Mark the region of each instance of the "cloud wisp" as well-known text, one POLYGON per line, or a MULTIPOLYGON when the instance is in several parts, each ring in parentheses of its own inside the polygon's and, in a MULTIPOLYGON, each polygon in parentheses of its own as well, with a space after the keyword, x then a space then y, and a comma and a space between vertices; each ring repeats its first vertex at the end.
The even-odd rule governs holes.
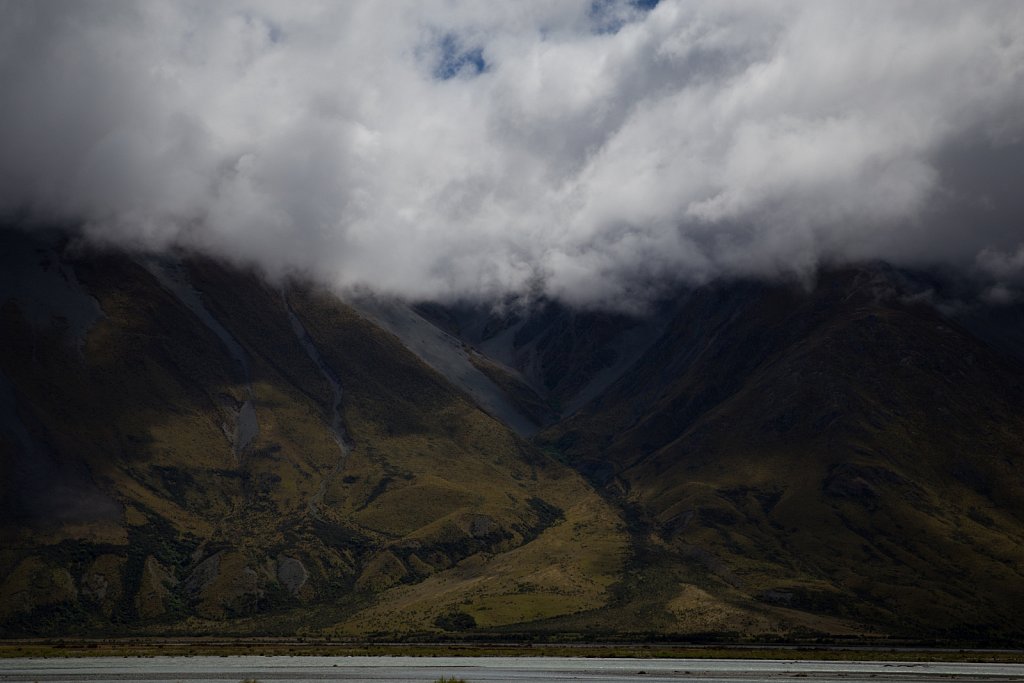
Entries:
POLYGON ((1011 268, 1024 242, 1024 211, 1017 186, 1024 163, 1024 7, 1016 2, 761 2, 726 0, 664 0, 652 8, 617 2, 259 2, 62 2, 0 3, 0 213, 10 221, 75 223, 94 241, 151 250, 184 246, 260 267, 272 276, 300 272, 341 288, 359 286, 415 298, 495 297, 537 288, 572 303, 629 307, 650 297, 664 283, 737 275, 807 274, 823 261, 865 259, 1011 268))

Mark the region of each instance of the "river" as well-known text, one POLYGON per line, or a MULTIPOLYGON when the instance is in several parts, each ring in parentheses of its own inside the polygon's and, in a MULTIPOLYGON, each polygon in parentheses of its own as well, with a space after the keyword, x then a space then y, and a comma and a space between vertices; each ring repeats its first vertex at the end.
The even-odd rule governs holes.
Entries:
POLYGON ((197 657, 0 659, 0 681, 76 682, 171 681, 209 682, 220 681, 300 682, 332 680, 381 683, 385 681, 430 683, 438 678, 454 676, 470 683, 489 681, 600 681, 604 683, 637 682, 651 683, 684 680, 723 683, 758 681, 874 681, 899 681, 905 683, 925 681, 1024 681, 1024 664, 998 664, 887 662, 846 662, 769 660, 645 659, 542 657, 375 657, 201 656, 197 657))

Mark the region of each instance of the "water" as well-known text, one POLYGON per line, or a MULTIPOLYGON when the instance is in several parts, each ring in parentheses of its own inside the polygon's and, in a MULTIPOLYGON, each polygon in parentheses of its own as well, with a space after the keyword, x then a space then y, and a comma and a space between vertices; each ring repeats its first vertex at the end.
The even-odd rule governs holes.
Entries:
POLYGON ((386 681, 430 683, 441 677, 455 676, 471 683, 489 681, 597 681, 615 683, 628 681, 649 683, 689 680, 718 683, 812 681, 898 681, 905 683, 932 681, 1024 681, 1024 665, 1010 664, 919 663, 909 662, 852 662, 666 659, 447 657, 283 657, 238 656, 230 657, 88 658, 0 660, 0 681, 76 682, 151 681, 241 681, 252 678, 262 682, 294 682, 335 680, 378 683, 386 681))

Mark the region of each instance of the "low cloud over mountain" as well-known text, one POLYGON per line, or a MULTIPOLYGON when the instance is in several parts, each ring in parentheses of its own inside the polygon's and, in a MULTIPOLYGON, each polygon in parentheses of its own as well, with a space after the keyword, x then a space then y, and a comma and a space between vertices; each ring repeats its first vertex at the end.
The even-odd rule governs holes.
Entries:
POLYGON ((0 4, 0 210, 8 223, 80 225, 91 240, 146 249, 184 246, 258 266, 273 276, 299 271, 340 287, 360 285, 412 297, 477 298, 540 290, 571 303, 629 306, 644 302, 666 282, 699 281, 722 275, 810 274, 820 262, 881 258, 901 264, 944 263, 988 273, 1010 298, 1021 280, 1022 201, 1017 193, 1024 157, 1024 7, 1018 3, 870 2, 775 3, 665 0, 654 7, 600 2, 263 3, 256 0, 218 3, 41 2, 0 4))

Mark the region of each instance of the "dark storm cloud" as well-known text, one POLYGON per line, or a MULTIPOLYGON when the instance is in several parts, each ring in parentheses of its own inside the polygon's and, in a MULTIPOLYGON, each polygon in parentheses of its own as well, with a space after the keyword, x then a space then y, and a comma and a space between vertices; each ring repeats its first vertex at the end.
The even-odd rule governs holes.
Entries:
POLYGON ((360 285, 411 296, 494 296, 542 284, 548 293, 571 301, 628 304, 665 279, 701 280, 725 274, 808 273, 822 260, 858 258, 955 263, 1012 279, 1021 269, 1021 207, 1016 185, 1024 155, 1024 6, 1018 3, 662 1, 649 11, 642 3, 576 2, 261 3, 6 2, 0 5, 0 212, 33 220, 79 222, 92 239, 150 249, 182 245, 257 264, 273 274, 303 270, 339 287, 360 285))

